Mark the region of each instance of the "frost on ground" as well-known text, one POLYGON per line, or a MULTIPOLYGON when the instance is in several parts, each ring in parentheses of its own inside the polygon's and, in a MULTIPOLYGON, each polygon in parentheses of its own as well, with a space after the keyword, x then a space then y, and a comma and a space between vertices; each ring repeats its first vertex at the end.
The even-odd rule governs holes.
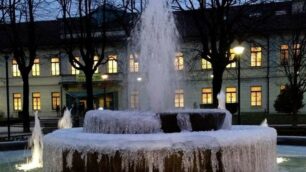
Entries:
POLYGON ((71 153, 78 152, 82 154, 81 159, 86 163, 88 154, 93 153, 100 155, 95 161, 101 160, 101 156, 106 155, 110 158, 114 157, 118 152, 122 158, 121 169, 128 169, 131 164, 138 164, 142 158, 146 162, 145 165, 148 169, 156 169, 163 171, 165 158, 175 154, 181 156, 182 160, 181 166, 187 171, 194 168, 198 168, 202 161, 203 153, 207 150, 211 151, 210 161, 214 170, 219 169, 218 151, 222 153, 222 160, 223 168, 227 171, 247 171, 260 172, 264 171, 269 172, 276 171, 276 131, 270 127, 250 126, 235 126, 230 130, 223 130, 204 132, 187 132, 167 134, 163 133, 141 134, 112 134, 90 133, 85 133, 82 128, 59 130, 44 137, 44 151, 53 154, 51 159, 49 154, 44 157, 44 167, 45 171, 61 171, 63 167, 63 160, 71 168, 73 161, 71 153), (69 152, 67 156, 63 158, 63 152, 69 152))

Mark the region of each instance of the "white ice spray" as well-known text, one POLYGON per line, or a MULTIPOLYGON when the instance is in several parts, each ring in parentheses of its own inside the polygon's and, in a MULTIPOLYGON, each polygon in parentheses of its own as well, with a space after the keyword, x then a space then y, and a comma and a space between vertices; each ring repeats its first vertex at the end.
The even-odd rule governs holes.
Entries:
POLYGON ((71 112, 68 108, 66 108, 63 116, 58 122, 58 128, 62 129, 63 128, 72 128, 72 125, 71 112))
POLYGON ((38 117, 38 113, 36 110, 35 115, 35 121, 34 128, 32 132, 32 135, 29 141, 29 146, 32 147, 32 157, 30 162, 25 164, 21 164, 16 166, 17 169, 20 170, 26 171, 37 168, 41 168, 43 165, 42 159, 43 155, 43 135, 41 130, 40 121, 38 117))
POLYGON ((225 95, 223 91, 220 91, 218 95, 217 94, 218 102, 218 108, 224 110, 226 109, 225 95))
POLYGON ((267 118, 265 118, 260 125, 260 126, 267 127, 268 127, 268 123, 267 118))

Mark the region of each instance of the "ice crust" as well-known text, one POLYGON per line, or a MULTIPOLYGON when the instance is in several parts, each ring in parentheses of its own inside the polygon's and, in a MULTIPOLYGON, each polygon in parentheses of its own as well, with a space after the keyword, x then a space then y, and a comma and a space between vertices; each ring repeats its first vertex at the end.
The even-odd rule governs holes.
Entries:
MULTIPOLYGON (((124 134, 134 134, 155 133, 162 132, 160 119, 158 114, 151 112, 127 111, 94 110, 87 112, 84 121, 84 131, 90 133, 101 133, 124 134)), ((205 114, 212 113, 226 113, 226 118, 225 116, 224 122, 221 128, 224 129, 230 129, 232 124, 232 115, 227 110, 215 109, 188 109, 184 110, 175 110, 164 112, 167 113, 174 113, 178 114, 177 116, 178 124, 182 131, 192 131, 190 121, 188 114, 193 113, 205 114)))
MULTIPOLYGON (((165 158, 175 153, 183 152, 182 165, 186 172, 194 166, 198 166, 200 162, 198 162, 202 150, 212 150, 211 160, 215 170, 219 169, 216 157, 216 152, 222 151, 222 161, 225 169, 230 172, 235 171, 272 172, 277 171, 276 160, 276 131, 270 127, 250 126, 233 126, 231 130, 223 130, 203 132, 186 132, 166 134, 164 133, 140 134, 113 134, 91 133, 85 133, 82 128, 64 129, 56 131, 44 137, 44 152, 48 152, 48 156, 44 154, 44 171, 62 171, 63 151, 67 151, 71 153, 75 151, 82 152, 82 156, 85 162, 88 153, 106 154, 111 157, 115 156, 115 152, 119 151, 123 160, 122 165, 122 169, 128 169, 128 164, 135 164, 139 161, 139 157, 145 157, 146 166, 153 171, 153 169, 158 169, 162 172, 164 165, 163 163, 165 158)), ((72 162, 71 155, 68 155, 66 161, 70 167, 72 162)))
POLYGON ((129 133, 131 134, 150 133, 154 133, 161 132, 161 126, 159 118, 155 113, 147 112, 125 111, 121 111, 99 110, 94 110, 87 112, 84 121, 84 131, 91 133, 106 133, 121 134, 125 134, 129 133))

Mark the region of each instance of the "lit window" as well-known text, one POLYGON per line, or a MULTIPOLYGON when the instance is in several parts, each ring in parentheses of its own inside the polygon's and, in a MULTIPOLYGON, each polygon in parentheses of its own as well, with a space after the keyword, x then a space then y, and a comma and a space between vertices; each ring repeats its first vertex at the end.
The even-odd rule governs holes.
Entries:
POLYGON ((139 106, 139 92, 137 91, 133 91, 131 94, 130 107, 133 109, 137 109, 139 106))
POLYGON ((261 106, 262 104, 262 90, 261 86, 255 86, 251 87, 251 106, 256 107, 261 106))
POLYGON ((139 62, 136 60, 138 59, 137 55, 135 55, 131 54, 130 57, 129 62, 129 66, 130 72, 139 72, 139 62))
POLYGON ((19 77, 20 75, 20 73, 17 62, 18 61, 14 60, 12 61, 12 65, 13 77, 19 77))
POLYGON ((108 58, 108 63, 107 65, 108 69, 108 73, 117 73, 118 71, 118 67, 117 56, 115 55, 110 55, 108 58))
POLYGON ((52 76, 58 76, 60 73, 60 62, 59 58, 55 57, 56 58, 51 58, 51 72, 52 76))
POLYGON ((212 104, 212 89, 210 88, 203 88, 202 91, 202 104, 212 104))
POLYGON ((40 61, 37 57, 34 61, 34 63, 32 67, 32 76, 39 76, 40 74, 40 63, 39 65, 40 61))
POLYGON ((51 94, 52 106, 52 110, 56 110, 58 106, 59 108, 60 106, 60 93, 58 92, 52 92, 51 94))
POLYGON ((229 87, 227 88, 226 89, 226 103, 236 103, 237 101, 237 95, 236 91, 237 91, 235 87, 229 87))
POLYGON ((281 45, 280 50, 280 57, 281 63, 283 63, 287 62, 288 58, 289 58, 289 54, 288 45, 281 45))
MULTIPOLYGON (((80 74, 80 70, 77 69, 72 66, 71 71, 72 69, 72 75, 79 75, 80 74)), ((76 62, 77 61, 80 61, 80 58, 79 57, 75 57, 76 62)), ((76 63, 73 64, 78 67, 80 66, 76 63)))
POLYGON ((40 110, 41 108, 41 102, 40 93, 36 92, 34 93, 32 93, 32 106, 33 110, 40 110))
POLYGON ((176 108, 183 108, 184 106, 184 90, 182 89, 178 89, 176 90, 175 91, 175 98, 174 103, 176 108))
POLYGON ((184 61, 183 54, 181 53, 177 53, 175 59, 175 69, 178 70, 183 70, 184 66, 184 61))
POLYGON ((204 69, 211 69, 212 67, 211 63, 205 59, 202 58, 201 61, 201 68, 204 69))
MULTIPOLYGON (((99 60, 99 57, 98 56, 94 56, 94 63, 93 67, 95 67, 97 64, 99 60)), ((98 66, 94 73, 99 73, 99 68, 98 66)))
POLYGON ((301 49, 301 44, 293 44, 293 46, 292 50, 293 52, 292 51, 293 56, 294 57, 298 57, 300 55, 301 49))
POLYGON ((19 93, 13 93, 13 107, 14 111, 21 111, 22 106, 21 101, 21 94, 19 93))
MULTIPOLYGON (((233 49, 230 49, 230 55, 229 60, 233 60, 235 58, 235 54, 233 49)), ((236 62, 233 62, 229 64, 225 67, 230 68, 235 68, 236 66, 236 62)))
POLYGON ((251 66, 254 67, 260 67, 262 64, 262 51, 261 47, 251 47, 251 66))

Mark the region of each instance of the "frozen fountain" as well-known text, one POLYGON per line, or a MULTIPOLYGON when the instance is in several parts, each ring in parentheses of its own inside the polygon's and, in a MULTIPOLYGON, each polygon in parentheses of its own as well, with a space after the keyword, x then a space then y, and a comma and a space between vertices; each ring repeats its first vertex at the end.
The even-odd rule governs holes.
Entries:
MULTIPOLYGON (((270 127, 250 126, 232 126, 231 115, 225 108, 224 93, 219 94, 219 109, 204 109, 169 110, 173 103, 173 97, 171 93, 177 87, 174 70, 171 68, 176 50, 175 40, 177 32, 175 28, 173 16, 170 11, 165 0, 150 0, 143 14, 138 39, 140 43, 140 55, 139 60, 144 83, 140 85, 144 93, 140 93, 141 111, 113 111, 103 110, 87 111, 84 121, 84 128, 74 128, 58 130, 44 137, 44 171, 48 172, 67 171, 140 172, 201 172, 205 171, 248 172, 277 172, 276 157, 276 131, 270 127)), ((132 90, 138 87, 132 84, 132 90)))
POLYGON ((43 135, 41 129, 40 122, 38 117, 38 113, 36 110, 35 115, 35 121, 34 128, 32 132, 32 135, 29 141, 29 145, 32 149, 32 157, 30 161, 30 162, 24 164, 20 164, 15 167, 19 170, 28 171, 37 168, 41 168, 43 164, 42 160, 43 156, 43 135))

